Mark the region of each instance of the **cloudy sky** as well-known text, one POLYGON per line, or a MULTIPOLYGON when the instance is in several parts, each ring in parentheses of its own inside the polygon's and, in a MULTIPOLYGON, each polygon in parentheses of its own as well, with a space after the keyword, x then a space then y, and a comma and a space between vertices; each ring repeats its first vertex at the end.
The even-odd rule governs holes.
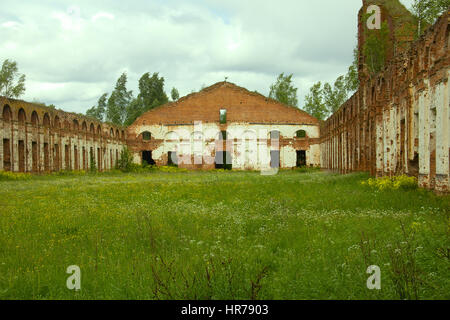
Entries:
MULTIPOLYGON (((20 72, 27 75, 25 100, 34 100, 56 105, 64 110, 83 113, 94 104, 102 93, 111 92, 118 77, 125 71, 129 74, 129 87, 137 95, 137 83, 141 75, 147 72, 159 72, 166 80, 166 93, 174 86, 184 95, 223 80, 227 76, 231 82, 267 95, 270 87, 280 72, 294 73, 295 84, 299 89, 299 105, 303 105, 304 96, 315 81, 333 81, 338 76, 345 73, 352 60, 352 51, 356 44, 357 22, 357 13, 362 4, 361 0, 134 0, 127 1, 107 0, 52 1, 48 0, 3 0, 0 15, 0 61, 11 59, 18 62, 20 72)), ((411 0, 402 0, 406 7, 410 7, 411 0)))

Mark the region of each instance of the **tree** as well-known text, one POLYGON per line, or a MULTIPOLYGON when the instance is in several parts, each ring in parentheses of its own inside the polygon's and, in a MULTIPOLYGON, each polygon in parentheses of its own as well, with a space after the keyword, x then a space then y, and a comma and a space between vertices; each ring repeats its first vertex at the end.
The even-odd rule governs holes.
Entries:
POLYGON ((353 55, 354 57, 353 62, 348 69, 348 71, 345 77, 345 86, 348 93, 357 91, 359 87, 359 82, 358 69, 359 60, 358 56, 359 54, 357 46, 354 50, 353 55))
POLYGON ((178 90, 174 87, 173 89, 172 87, 171 95, 172 101, 176 101, 178 100, 180 96, 178 90))
POLYGON ((338 110, 341 106, 341 105, 345 103, 348 98, 348 94, 347 90, 344 76, 338 77, 333 86, 333 87, 328 83, 325 84, 323 90, 323 99, 328 113, 332 114, 338 110))
POLYGON ((278 77, 276 83, 270 87, 270 92, 269 97, 287 105, 298 107, 297 89, 292 84, 292 80, 293 74, 287 75, 285 76, 282 72, 278 77))
POLYGON ((328 111, 325 104, 323 100, 323 91, 321 82, 319 82, 310 87, 310 92, 306 95, 305 99, 305 103, 304 110, 316 118, 320 120, 325 120, 328 114, 328 111))
POLYGON ((105 114, 107 107, 107 100, 108 94, 106 93, 100 97, 98 101, 97 106, 93 106, 91 109, 87 110, 86 115, 94 118, 100 121, 104 121, 105 114))
POLYGON ((25 93, 25 78, 26 78, 24 74, 19 74, 17 64, 15 61, 11 61, 7 59, 3 62, 2 67, 0 71, 0 95, 4 96, 8 98, 17 98, 25 93))
POLYGON ((417 20, 418 28, 418 36, 420 36, 426 28, 428 26, 433 24, 440 15, 447 11, 450 6, 450 0, 414 0, 413 4, 411 9, 413 13, 417 20))
POLYGON ((127 83, 127 74, 123 73, 118 79, 114 90, 109 98, 107 102, 106 115, 106 120, 116 125, 123 125, 127 117, 127 110, 129 105, 133 98, 132 91, 127 91, 126 85, 127 83))
POLYGON ((141 115, 149 110, 153 109, 161 105, 166 104, 169 100, 164 90, 164 84, 165 80, 163 77, 159 77, 159 73, 154 73, 151 77, 149 73, 145 73, 139 80, 139 88, 140 92, 137 98, 132 100, 128 105, 127 110, 127 115, 125 123, 126 125, 130 125, 141 115))
POLYGON ((390 39, 389 34, 389 28, 386 22, 383 22, 379 30, 366 30, 366 39, 363 47, 363 51, 365 58, 365 62, 369 71, 372 76, 383 70, 386 61, 386 57, 390 39))

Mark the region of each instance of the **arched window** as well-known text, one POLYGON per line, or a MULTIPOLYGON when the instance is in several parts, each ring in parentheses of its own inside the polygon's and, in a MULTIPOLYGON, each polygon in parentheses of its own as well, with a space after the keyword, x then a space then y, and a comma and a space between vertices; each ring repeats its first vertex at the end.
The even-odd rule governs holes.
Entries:
POLYGON ((24 109, 21 108, 18 113, 18 120, 20 125, 25 125, 26 117, 24 109))
POLYGON ((299 138, 305 138, 306 136, 306 131, 304 130, 300 130, 296 132, 296 137, 299 138))
POLYGON ((84 121, 83 120, 82 127, 82 131, 87 132, 87 123, 84 121))
POLYGON ((75 118, 73 121, 73 130, 78 131, 79 129, 79 123, 75 118))
POLYGON ((31 118, 31 122, 33 126, 37 126, 39 125, 39 121, 38 116, 36 111, 33 111, 32 114, 31 118))
POLYGON ((112 127, 110 130, 110 137, 113 138, 114 136, 114 131, 112 127))
POLYGON ((49 128, 50 126, 50 118, 47 112, 46 114, 45 112, 43 120, 43 124, 45 128, 49 128))
POLYGON ((100 136, 101 136, 102 130, 100 125, 98 125, 97 128, 97 135, 100 136))
POLYGON ((148 141, 151 140, 152 136, 151 138, 151 133, 147 131, 146 131, 142 133, 142 138, 144 141, 148 141))
POLYGON ((9 106, 10 105, 5 105, 3 109, 3 121, 8 122, 12 121, 11 120, 11 110, 9 106))
POLYGON ((90 132, 93 136, 95 133, 95 128, 93 123, 91 123, 90 126, 90 132))

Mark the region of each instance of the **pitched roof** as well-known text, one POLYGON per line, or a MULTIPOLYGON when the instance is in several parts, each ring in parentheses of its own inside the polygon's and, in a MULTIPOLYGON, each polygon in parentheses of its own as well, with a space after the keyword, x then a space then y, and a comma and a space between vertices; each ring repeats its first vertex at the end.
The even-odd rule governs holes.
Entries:
POLYGON ((258 123, 264 124, 268 123, 281 124, 318 124, 318 120, 299 108, 286 105, 255 92, 251 92, 244 88, 229 82, 219 82, 198 92, 190 94, 176 101, 160 106, 145 113, 138 118, 132 126, 146 124, 192 124, 196 121, 209 122, 219 122, 219 109, 227 109, 227 123, 235 122, 258 123))

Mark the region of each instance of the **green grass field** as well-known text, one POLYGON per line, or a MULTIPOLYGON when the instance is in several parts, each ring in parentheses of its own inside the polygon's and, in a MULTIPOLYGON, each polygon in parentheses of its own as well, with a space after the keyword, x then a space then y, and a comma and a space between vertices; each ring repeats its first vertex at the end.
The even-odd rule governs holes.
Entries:
POLYGON ((369 178, 366 174, 336 175, 322 172, 308 173, 288 171, 269 177, 250 172, 210 172, 118 174, 54 177, 35 177, 26 181, 0 181, 0 299, 450 299, 450 196, 439 197, 425 190, 375 191, 359 183, 369 178), (68 291, 66 268, 77 264, 81 269, 81 291, 68 291), (381 290, 369 290, 365 284, 369 276, 366 271, 371 264, 381 268, 381 290))

